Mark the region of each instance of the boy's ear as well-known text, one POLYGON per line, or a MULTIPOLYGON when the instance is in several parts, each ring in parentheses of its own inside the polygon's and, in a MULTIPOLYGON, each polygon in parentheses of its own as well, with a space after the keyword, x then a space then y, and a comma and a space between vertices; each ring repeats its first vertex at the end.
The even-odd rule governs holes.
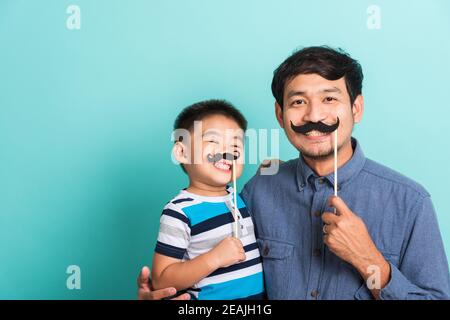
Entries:
POLYGON ((172 151, 174 158, 181 164, 188 164, 189 161, 188 160, 187 148, 186 147, 183 143, 178 141, 174 145, 172 151))

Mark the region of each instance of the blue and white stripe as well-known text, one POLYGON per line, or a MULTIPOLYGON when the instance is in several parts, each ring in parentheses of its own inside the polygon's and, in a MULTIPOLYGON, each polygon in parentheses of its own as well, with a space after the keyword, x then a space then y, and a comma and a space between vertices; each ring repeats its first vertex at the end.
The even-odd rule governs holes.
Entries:
MULTIPOLYGON (((233 190, 230 186, 227 190, 230 194, 220 197, 208 197, 196 195, 183 190, 165 206, 160 219, 160 229, 155 252, 185 261, 196 257, 209 251, 225 238, 233 235, 234 224, 233 209, 233 190)), ((253 223, 248 211, 241 197, 237 196, 239 220, 239 237, 246 252, 246 260, 238 264, 216 270, 193 287, 195 290, 190 293, 199 299, 242 299, 262 296, 264 289, 261 259, 255 236, 253 223)))

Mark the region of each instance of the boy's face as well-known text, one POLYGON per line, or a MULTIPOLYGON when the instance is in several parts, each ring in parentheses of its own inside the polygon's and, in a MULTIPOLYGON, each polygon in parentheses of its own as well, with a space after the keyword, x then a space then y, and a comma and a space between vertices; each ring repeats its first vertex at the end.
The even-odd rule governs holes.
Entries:
POLYGON ((241 176, 243 168, 244 146, 244 133, 235 120, 223 115, 211 115, 202 119, 201 124, 201 130, 192 130, 189 146, 187 146, 188 158, 192 160, 184 166, 190 178, 207 185, 217 187, 226 186, 232 179, 233 162, 231 159, 211 160, 215 155, 227 153, 239 157, 235 162, 236 170, 236 178, 241 176))

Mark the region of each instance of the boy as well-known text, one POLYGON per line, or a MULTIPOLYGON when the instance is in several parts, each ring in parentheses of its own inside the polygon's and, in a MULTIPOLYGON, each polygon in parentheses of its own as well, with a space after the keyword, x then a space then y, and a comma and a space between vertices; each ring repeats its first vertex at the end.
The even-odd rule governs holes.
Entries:
POLYGON ((241 113, 228 102, 220 100, 209 100, 194 104, 184 109, 177 118, 174 125, 175 132, 184 132, 188 134, 176 136, 172 154, 189 176, 189 186, 183 190, 165 206, 160 219, 160 229, 153 262, 152 282, 154 289, 170 287, 174 287, 179 291, 187 291, 193 299, 262 299, 264 290, 261 259, 256 241, 252 220, 242 199, 237 195, 238 235, 234 234, 235 227, 233 195, 234 190, 226 185, 233 179, 233 169, 238 177, 242 174, 242 158, 244 146, 244 133, 248 124, 241 113))

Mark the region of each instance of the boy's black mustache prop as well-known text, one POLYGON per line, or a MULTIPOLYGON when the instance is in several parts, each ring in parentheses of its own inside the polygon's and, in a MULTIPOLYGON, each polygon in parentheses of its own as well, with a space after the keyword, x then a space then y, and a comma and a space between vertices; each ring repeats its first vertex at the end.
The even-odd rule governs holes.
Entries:
POLYGON ((335 124, 331 125, 327 125, 322 122, 309 122, 303 125, 298 126, 294 125, 291 120, 291 127, 294 132, 302 134, 305 134, 314 130, 324 133, 329 133, 335 131, 339 126, 339 119, 337 116, 337 120, 335 124))
POLYGON ((235 155, 234 155, 230 153, 217 153, 214 155, 208 154, 207 157, 208 162, 209 162, 213 163, 218 162, 221 160, 228 160, 232 161, 233 160, 237 160, 240 156, 240 154, 237 150, 235 155))

